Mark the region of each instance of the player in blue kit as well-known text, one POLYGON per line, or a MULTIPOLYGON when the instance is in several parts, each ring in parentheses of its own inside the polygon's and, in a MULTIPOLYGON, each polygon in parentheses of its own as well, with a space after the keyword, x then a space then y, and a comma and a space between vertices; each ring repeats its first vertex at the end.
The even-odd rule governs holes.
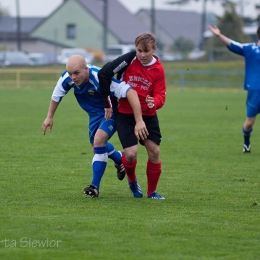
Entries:
MULTIPOLYGON (((109 139, 116 131, 115 119, 116 113, 115 109, 112 117, 108 120, 106 120, 104 106, 100 90, 98 76, 98 72, 100 68, 89 64, 87 66, 85 59, 79 55, 73 55, 69 60, 66 66, 66 70, 61 75, 53 92, 48 111, 47 116, 42 125, 42 131, 45 136, 47 128, 51 131, 53 126, 53 118, 59 104, 64 96, 72 89, 74 89, 74 94, 81 108, 87 112, 89 117, 89 140, 93 148, 94 156, 92 162, 92 173, 93 175, 91 184, 84 189, 84 193, 93 197, 98 197, 99 193, 100 183, 106 167, 108 159, 109 158, 113 160, 117 171, 118 179, 123 180, 125 174, 125 170, 122 161, 122 156, 121 152, 117 151, 112 144, 108 142, 109 139)), ((127 97, 131 103, 135 111, 137 116, 141 116, 141 109, 137 94, 129 85, 113 78, 110 88, 111 102, 113 102, 113 108, 117 108, 117 98, 127 97)))
POLYGON ((219 28, 215 26, 213 27, 209 25, 208 27, 213 34, 219 37, 220 40, 225 44, 226 44, 229 50, 244 57, 245 63, 245 71, 244 88, 247 92, 246 107, 246 119, 242 128, 244 138, 243 153, 250 153, 251 151, 250 137, 253 130, 253 126, 257 116, 260 112, 260 26, 257 30, 257 35, 258 41, 254 43, 246 43, 242 44, 234 41, 221 34, 219 28))

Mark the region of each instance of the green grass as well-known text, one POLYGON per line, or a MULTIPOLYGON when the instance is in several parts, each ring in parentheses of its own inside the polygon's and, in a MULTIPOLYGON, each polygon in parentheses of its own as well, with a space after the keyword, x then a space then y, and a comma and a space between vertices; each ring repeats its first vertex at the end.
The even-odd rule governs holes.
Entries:
MULTIPOLYGON (((44 137, 41 132, 41 125, 46 115, 52 88, 42 88, 38 86, 24 89, 6 88, 0 90, 1 149, 0 166, 1 180, 0 259, 14 260, 57 259, 170 259, 260 259, 259 237, 260 231, 259 220, 260 126, 257 120, 252 137, 252 154, 243 154, 241 128, 245 118, 245 92, 241 90, 210 89, 187 89, 181 92, 178 87, 168 87, 166 104, 159 112, 161 130, 163 137, 161 148, 163 170, 157 191, 167 198, 164 202, 146 199, 135 199, 131 196, 126 180, 118 181, 112 162, 109 163, 101 185, 100 198, 94 199, 84 196, 83 189, 91 180, 91 166, 92 154, 87 137, 88 118, 78 106, 72 92, 65 97, 55 116, 53 131, 44 137)), ((146 178, 145 174, 146 156, 144 148, 139 147, 137 175, 144 192, 146 191, 146 178)), ((117 149, 121 147, 116 135, 111 139, 117 149)))

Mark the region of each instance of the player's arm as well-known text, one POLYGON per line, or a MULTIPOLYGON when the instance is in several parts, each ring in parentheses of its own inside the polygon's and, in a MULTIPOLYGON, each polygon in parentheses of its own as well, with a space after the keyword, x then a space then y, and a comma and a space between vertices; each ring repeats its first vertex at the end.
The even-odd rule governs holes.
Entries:
POLYGON ((49 132, 51 132, 53 124, 53 118, 56 111, 58 107, 60 102, 70 89, 72 87, 66 83, 71 81, 71 79, 69 77, 67 71, 65 74, 65 71, 59 79, 54 89, 47 114, 47 115, 42 125, 42 132, 44 136, 46 133, 47 128, 49 127, 49 132))
POLYGON ((48 111, 47 116, 42 125, 42 132, 44 136, 46 133, 47 128, 49 127, 49 132, 51 132, 53 124, 53 119, 55 112, 56 111, 59 104, 59 102, 55 102, 55 101, 51 99, 48 111))
POLYGON ((230 45, 232 41, 232 40, 222 34, 221 33, 220 29, 216 26, 212 26, 208 25, 209 30, 221 40, 225 45, 230 46, 230 45))
POLYGON ((136 91, 132 89, 129 89, 127 93, 127 98, 131 107, 132 108, 136 123, 134 131, 136 136, 138 140, 142 139, 142 140, 146 139, 149 134, 149 133, 143 120, 142 116, 142 112, 140 103, 138 95, 136 91))
MULTIPOLYGON (((136 123, 135 128, 135 134, 138 140, 147 138, 148 133, 149 134, 145 124, 142 117, 142 111, 141 106, 137 92, 133 89, 132 89, 130 85, 125 83, 124 81, 120 81, 113 78, 112 81, 110 88, 111 92, 115 97, 119 99, 123 98, 127 98, 129 103, 131 107, 132 108, 136 123)), ((107 119, 107 120, 111 117, 105 119, 107 119)), ((112 112, 111 115, 112 117, 112 112)), ((107 113, 106 116, 108 115, 107 113)))
POLYGON ((218 36, 221 41, 227 46, 229 50, 237 54, 244 56, 244 46, 248 44, 242 44, 238 42, 236 42, 230 39, 223 35, 217 26, 211 27, 213 26, 208 25, 208 27, 214 35, 218 36))
POLYGON ((122 74, 129 65, 135 56, 137 52, 133 51, 123 55, 112 61, 107 63, 99 70, 98 75, 99 83, 103 101, 105 109, 107 108, 111 108, 112 104, 110 100, 110 88, 112 77, 117 74, 122 74))
POLYGON ((146 103, 149 109, 157 110, 159 109, 165 104, 166 98, 166 86, 165 75, 163 67, 158 71, 154 85, 153 94, 152 96, 148 95, 146 98, 146 103))

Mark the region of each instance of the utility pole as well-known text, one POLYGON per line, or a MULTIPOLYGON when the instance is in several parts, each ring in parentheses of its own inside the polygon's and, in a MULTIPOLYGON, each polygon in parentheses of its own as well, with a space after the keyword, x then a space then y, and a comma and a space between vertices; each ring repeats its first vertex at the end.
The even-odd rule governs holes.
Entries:
POLYGON ((155 33, 155 0, 151 0, 151 31, 154 35, 155 33))
POLYGON ((107 32, 108 16, 108 2, 107 0, 103 0, 103 19, 104 17, 103 24, 103 30, 104 28, 103 36, 104 34, 103 39, 103 51, 106 52, 107 46, 107 32))
MULTIPOLYGON (((201 16, 202 16, 201 23, 200 40, 199 47, 202 51, 204 48, 205 43, 204 38, 204 33, 206 26, 207 8, 207 0, 202 0, 202 3, 203 7, 201 16)), ((176 0, 172 1, 165 2, 171 5, 184 5, 189 3, 190 2, 193 0, 176 0)), ((198 0, 194 0, 193 1, 200 1, 198 0)))
POLYGON ((20 51, 21 49, 21 26, 20 11, 19 0, 16 0, 16 9, 17 13, 16 20, 17 36, 17 50, 20 51))
POLYGON ((240 0, 240 13, 242 20, 244 17, 244 0, 240 0))
POLYGON ((202 17, 201 32, 201 50, 204 50, 204 43, 205 45, 204 37, 204 33, 206 25, 207 7, 206 9, 207 0, 203 0, 203 4, 202 17))

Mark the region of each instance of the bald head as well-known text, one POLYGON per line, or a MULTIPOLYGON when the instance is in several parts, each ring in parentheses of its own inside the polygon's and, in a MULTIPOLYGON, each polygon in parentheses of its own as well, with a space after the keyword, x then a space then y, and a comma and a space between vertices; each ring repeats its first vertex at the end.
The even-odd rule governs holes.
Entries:
POLYGON ((80 85, 84 82, 88 82, 89 78, 89 71, 85 60, 84 57, 83 57, 79 55, 74 55, 70 57, 66 65, 66 70, 68 71, 69 75, 76 85, 80 85))
POLYGON ((71 70, 73 71, 78 69, 82 69, 86 67, 87 64, 86 63, 85 58, 80 55, 72 55, 69 59, 66 65, 66 69, 69 71, 71 70))

